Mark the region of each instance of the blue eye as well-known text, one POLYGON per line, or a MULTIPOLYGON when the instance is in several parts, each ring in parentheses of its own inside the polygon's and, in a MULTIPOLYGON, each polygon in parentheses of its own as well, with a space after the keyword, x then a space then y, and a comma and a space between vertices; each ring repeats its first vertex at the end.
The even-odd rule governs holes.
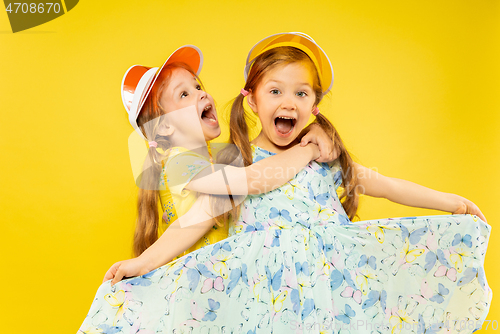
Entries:
POLYGON ((277 89, 273 89, 269 92, 272 94, 276 95, 280 93, 281 92, 277 89))
POLYGON ((307 96, 307 93, 303 91, 300 91, 299 93, 298 91, 296 95, 300 97, 304 97, 307 96))

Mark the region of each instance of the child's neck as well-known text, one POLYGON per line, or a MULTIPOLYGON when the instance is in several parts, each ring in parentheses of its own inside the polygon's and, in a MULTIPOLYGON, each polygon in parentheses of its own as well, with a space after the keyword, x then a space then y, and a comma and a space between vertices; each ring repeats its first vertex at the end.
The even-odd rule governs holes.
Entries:
POLYGON ((289 145, 285 146, 279 146, 277 145, 273 142, 268 139, 262 131, 251 143, 261 148, 273 153, 280 153, 294 146, 300 142, 297 139, 293 140, 289 145))

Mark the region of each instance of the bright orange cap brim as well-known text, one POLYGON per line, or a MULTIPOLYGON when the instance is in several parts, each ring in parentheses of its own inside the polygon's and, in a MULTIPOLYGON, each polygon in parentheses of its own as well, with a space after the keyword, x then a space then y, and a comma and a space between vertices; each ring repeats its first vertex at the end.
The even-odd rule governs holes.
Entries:
POLYGON ((149 86, 146 93, 144 95, 139 107, 139 111, 141 109, 147 96, 148 96, 160 73, 166 65, 177 62, 185 63, 196 73, 197 77, 201 71, 203 63, 203 57, 200 49, 193 45, 185 45, 174 51, 157 72, 153 80, 149 86))

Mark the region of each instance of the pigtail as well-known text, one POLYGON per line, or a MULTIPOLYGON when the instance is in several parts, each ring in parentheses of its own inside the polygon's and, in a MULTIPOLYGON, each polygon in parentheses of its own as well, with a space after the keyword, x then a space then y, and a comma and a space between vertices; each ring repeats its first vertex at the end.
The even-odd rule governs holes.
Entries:
POLYGON ((169 79, 174 68, 183 68, 194 74, 188 66, 182 63, 175 63, 167 66, 160 72, 157 82, 153 87, 150 94, 146 99, 143 107, 137 119, 137 122, 144 136, 149 141, 155 141, 157 144, 157 148, 151 147, 145 160, 143 171, 137 182, 139 189, 137 201, 137 215, 136 226, 134 234, 133 245, 134 256, 138 256, 141 254, 158 239, 158 230, 160 218, 158 211, 159 191, 160 179, 162 168, 162 159, 164 159, 164 153, 170 148, 171 143, 168 137, 158 134, 160 124, 163 120, 161 116, 165 113, 160 103, 161 94, 169 79), (163 149, 163 154, 159 153, 163 149))
MULTIPOLYGON (((137 207, 138 214, 135 232, 134 233, 134 255, 138 256, 158 239, 158 230, 160 218, 158 211, 158 202, 160 195, 159 191, 160 187, 160 181, 162 170, 162 161, 165 157, 165 152, 172 146, 168 136, 163 136, 157 135, 153 137, 158 147, 150 147, 144 165, 143 171, 138 181, 139 190, 138 194, 137 207), (158 152, 163 150, 163 154, 158 152)), ((145 124, 143 128, 157 129, 160 117, 145 124)))
POLYGON ((158 230, 159 220, 158 207, 159 191, 157 190, 158 182, 161 172, 161 165, 154 162, 156 159, 155 155, 156 153, 156 148, 150 148, 148 154, 147 159, 152 163, 151 167, 145 169, 142 174, 139 186, 137 205, 137 210, 138 214, 134 236, 134 255, 137 256, 141 254, 158 239, 158 230))
POLYGON ((230 135, 229 140, 230 144, 234 144, 241 152, 244 162, 244 166, 248 166, 252 164, 253 161, 251 148, 249 138, 247 120, 246 113, 243 105, 244 97, 241 93, 235 99, 232 106, 231 110, 230 121, 230 135))
POLYGON ((333 125, 323 114, 319 113, 316 117, 316 123, 320 125, 325 133, 334 139, 337 132, 334 127, 333 125))
MULTIPOLYGON (((243 105, 244 96, 240 94, 235 99, 231 108, 230 121, 230 131, 229 144, 215 156, 215 163, 240 167, 245 167, 251 165, 253 161, 251 148, 249 139, 248 130, 247 119, 243 105)), ((240 210, 239 205, 234 204, 235 200, 240 203, 243 199, 241 196, 229 195, 232 209, 214 218, 219 226, 229 223, 230 219, 238 219, 240 210)), ((226 196, 210 195, 212 208, 214 212, 218 212, 220 208, 229 205, 226 196)))
POLYGON ((318 114, 316 117, 316 121, 327 134, 331 136, 334 142, 340 149, 339 159, 342 170, 342 186, 344 189, 340 197, 341 202, 345 211, 351 220, 355 217, 359 202, 359 195, 357 192, 357 187, 358 181, 355 174, 353 173, 354 163, 340 136, 331 122, 322 114, 318 114))
POLYGON ((230 119, 230 129, 229 144, 217 154, 215 163, 243 167, 251 165, 253 161, 251 148, 249 139, 248 130, 247 119, 243 105, 243 100, 244 96, 240 94, 235 99, 231 108, 230 119))

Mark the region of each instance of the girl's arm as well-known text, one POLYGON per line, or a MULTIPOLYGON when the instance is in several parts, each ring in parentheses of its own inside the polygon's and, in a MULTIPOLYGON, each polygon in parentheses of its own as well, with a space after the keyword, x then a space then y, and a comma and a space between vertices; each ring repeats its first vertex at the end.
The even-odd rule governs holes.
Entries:
MULTIPOLYGON (((285 183, 301 170, 310 161, 316 159, 328 159, 333 160, 337 157, 331 140, 319 126, 312 126, 309 131, 302 139, 301 146, 297 145, 285 152, 261 161, 245 168, 240 168, 229 166, 224 166, 226 177, 232 193, 236 194, 235 190, 242 194, 267 192, 285 183), (323 148, 321 156, 317 144, 323 148)), ((104 277, 104 281, 112 279, 112 285, 127 277, 143 275, 167 263, 193 245, 204 235, 208 232, 215 222, 212 218, 211 209, 207 195, 200 195, 197 200, 187 213, 172 223, 159 239, 138 257, 113 264, 104 277), (179 226, 182 220, 183 227, 179 226)), ((202 179, 191 180, 186 188, 204 193, 215 194, 228 194, 228 188, 221 171, 206 176, 202 179)))
POLYGON ((355 172, 359 181, 359 193, 375 197, 381 197, 400 204, 416 207, 440 210, 457 214, 474 214, 484 221, 486 221, 485 217, 476 205, 472 202, 458 195, 437 191, 405 180, 384 176, 370 169, 355 163, 355 172))
POLYGON ((183 222, 187 227, 180 227, 179 219, 175 220, 153 245, 144 251, 139 257, 115 263, 105 274, 103 282, 112 279, 111 285, 113 285, 121 280, 125 277, 131 277, 143 275, 169 262, 177 256, 187 250, 193 245, 204 235, 208 232, 215 222, 210 213, 209 195, 200 195, 197 200, 186 214, 182 216, 183 222))
POLYGON ((257 162, 247 167, 239 167, 220 165, 214 165, 216 172, 212 173, 211 169, 207 168, 201 172, 188 183, 185 188, 195 191, 208 194, 224 194, 243 195, 264 193, 275 189, 284 184, 305 167, 310 161, 318 158, 320 154, 317 144, 308 144, 304 146, 297 145, 283 152, 257 162))
POLYGON ((318 124, 311 124, 300 133, 301 143, 285 151, 244 168, 224 165, 214 165, 213 169, 207 168, 193 177, 188 184, 183 187, 187 189, 208 194, 222 195, 226 194, 239 195, 258 194, 267 192, 277 188, 291 179, 312 160, 320 162, 334 161, 338 156, 339 152, 332 140, 318 124))

